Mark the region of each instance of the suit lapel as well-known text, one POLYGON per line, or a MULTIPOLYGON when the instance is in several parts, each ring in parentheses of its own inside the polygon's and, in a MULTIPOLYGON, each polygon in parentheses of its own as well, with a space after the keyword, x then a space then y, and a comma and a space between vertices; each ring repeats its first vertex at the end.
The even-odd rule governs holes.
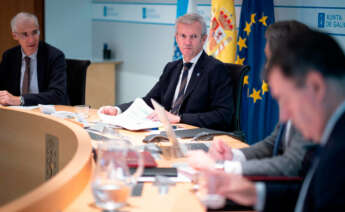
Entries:
POLYGON ((44 56, 42 51, 43 49, 41 41, 39 44, 37 55, 37 77, 38 85, 38 89, 40 92, 40 88, 44 87, 43 82, 44 84, 44 56))
POLYGON ((176 66, 175 70, 173 70, 171 76, 169 80, 169 83, 166 94, 167 94, 166 99, 166 104, 165 102, 166 108, 166 109, 169 108, 169 109, 172 107, 172 103, 176 88, 179 78, 183 66, 183 62, 182 59, 181 59, 176 66))
POLYGON ((20 83, 17 83, 16 88, 16 94, 20 95, 21 93, 20 89, 21 79, 20 81, 21 77, 21 73, 22 59, 22 54, 20 46, 19 46, 17 50, 15 61, 17 62, 14 62, 14 66, 16 82, 18 82, 20 83))

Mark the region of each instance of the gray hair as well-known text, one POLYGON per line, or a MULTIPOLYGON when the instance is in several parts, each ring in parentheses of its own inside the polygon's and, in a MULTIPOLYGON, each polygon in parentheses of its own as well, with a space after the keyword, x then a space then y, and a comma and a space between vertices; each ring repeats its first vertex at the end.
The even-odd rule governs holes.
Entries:
POLYGON ((192 13, 188 14, 181 16, 178 18, 176 20, 175 28, 177 32, 177 25, 181 23, 184 24, 193 24, 195 22, 199 22, 201 24, 202 28, 202 36, 203 36, 207 34, 207 27, 205 22, 202 16, 196 13, 192 13))
POLYGON ((15 16, 12 19, 10 23, 12 32, 16 32, 17 23, 20 22, 24 20, 30 20, 34 21, 35 25, 37 25, 38 28, 39 26, 39 25, 38 21, 37 16, 36 16, 33 14, 25 12, 21 12, 19 13, 15 16))

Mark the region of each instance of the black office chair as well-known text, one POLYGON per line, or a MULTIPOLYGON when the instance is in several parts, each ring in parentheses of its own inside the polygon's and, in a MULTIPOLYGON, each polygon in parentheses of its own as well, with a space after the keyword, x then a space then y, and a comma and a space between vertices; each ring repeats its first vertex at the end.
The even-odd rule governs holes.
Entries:
POLYGON ((90 64, 90 61, 88 60, 66 59, 67 67, 67 92, 69 96, 70 104, 71 105, 81 105, 85 104, 85 95, 86 81, 86 77, 87 69, 90 64))
POLYGON ((245 136, 243 132, 240 127, 241 102, 242 94, 242 90, 243 86, 244 76, 247 75, 250 70, 250 67, 246 65, 241 65, 235 64, 227 63, 225 64, 229 71, 232 80, 233 88, 233 97, 235 113, 234 113, 231 124, 231 131, 243 141, 245 141, 245 136))

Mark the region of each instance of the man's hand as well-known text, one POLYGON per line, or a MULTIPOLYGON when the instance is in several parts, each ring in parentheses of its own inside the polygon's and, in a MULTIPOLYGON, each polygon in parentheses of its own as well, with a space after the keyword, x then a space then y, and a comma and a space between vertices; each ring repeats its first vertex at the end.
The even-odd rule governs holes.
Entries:
POLYGON ((206 178, 206 184, 208 193, 214 193, 219 194, 232 200, 240 204, 248 206, 252 206, 256 204, 257 198, 256 189, 254 184, 245 178, 239 175, 224 173, 226 172, 216 170, 212 170, 204 173, 206 178))
MULTIPOLYGON (((180 123, 180 117, 169 112, 165 111, 169 122, 174 124, 175 123, 180 123)), ((155 121, 159 121, 159 119, 158 115, 154 110, 154 112, 150 114, 147 118, 152 120, 155 121)))
POLYGON ((201 150, 198 150, 194 151, 189 151, 187 155, 188 156, 188 160, 187 161, 190 166, 195 169, 203 171, 204 170, 211 170, 215 168, 215 160, 208 155, 208 154, 201 150))
POLYGON ((20 105, 20 97, 16 96, 14 96, 7 91, 5 90, 1 91, 0 92, 0 105, 20 105))
POLYGON ((233 154, 231 149, 223 140, 215 138, 212 142, 211 146, 208 153, 213 160, 218 161, 218 160, 222 161, 227 160, 232 160, 233 158, 233 154))
POLYGON ((111 106, 104 106, 100 108, 100 112, 107 115, 111 115, 116 116, 118 113, 117 109, 115 107, 111 106))

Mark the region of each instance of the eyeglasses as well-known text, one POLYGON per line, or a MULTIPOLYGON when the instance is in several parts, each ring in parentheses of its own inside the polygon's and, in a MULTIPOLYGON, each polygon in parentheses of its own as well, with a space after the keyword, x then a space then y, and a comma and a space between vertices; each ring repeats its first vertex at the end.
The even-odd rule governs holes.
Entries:
POLYGON ((18 37, 22 39, 26 39, 30 37, 31 35, 31 37, 35 37, 40 35, 40 30, 36 29, 36 30, 31 31, 33 32, 15 32, 18 36, 18 37))

